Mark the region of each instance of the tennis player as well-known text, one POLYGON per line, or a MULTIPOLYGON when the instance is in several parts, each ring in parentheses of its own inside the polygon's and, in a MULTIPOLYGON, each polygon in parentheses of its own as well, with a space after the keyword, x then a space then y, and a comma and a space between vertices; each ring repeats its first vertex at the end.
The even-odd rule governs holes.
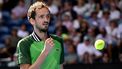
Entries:
POLYGON ((17 48, 17 52, 18 56, 17 54, 18 63, 20 67, 20 69, 59 69, 63 68, 62 66, 63 60, 64 62, 63 40, 59 37, 55 35, 51 34, 47 34, 49 33, 47 32, 50 20, 50 16, 51 17, 49 9, 47 5, 43 2, 36 2, 32 4, 28 10, 28 14, 27 14, 29 22, 32 24, 33 28, 33 32, 29 36, 25 37, 18 42, 17 48))

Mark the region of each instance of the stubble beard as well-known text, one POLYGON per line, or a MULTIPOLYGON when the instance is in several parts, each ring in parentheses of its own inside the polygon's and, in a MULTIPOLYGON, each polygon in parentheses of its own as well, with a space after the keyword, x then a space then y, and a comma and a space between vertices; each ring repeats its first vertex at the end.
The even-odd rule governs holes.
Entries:
POLYGON ((48 30, 48 28, 44 29, 43 29, 36 24, 36 28, 40 31, 38 32, 42 32, 46 33, 48 30))

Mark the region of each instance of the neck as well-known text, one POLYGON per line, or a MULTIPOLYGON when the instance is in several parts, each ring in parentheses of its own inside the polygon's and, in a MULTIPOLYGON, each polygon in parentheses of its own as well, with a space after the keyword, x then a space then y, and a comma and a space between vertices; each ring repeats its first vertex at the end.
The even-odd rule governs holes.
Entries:
POLYGON ((40 39, 45 40, 46 40, 47 36, 47 32, 43 32, 38 30, 39 29, 35 29, 34 32, 38 35, 40 39))

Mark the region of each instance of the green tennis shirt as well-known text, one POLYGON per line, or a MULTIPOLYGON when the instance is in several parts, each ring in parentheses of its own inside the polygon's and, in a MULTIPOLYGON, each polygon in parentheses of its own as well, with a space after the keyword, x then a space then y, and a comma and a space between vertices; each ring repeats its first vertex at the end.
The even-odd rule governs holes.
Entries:
MULTIPOLYGON (((18 42, 17 48, 17 52, 18 56, 17 55, 18 63, 19 64, 33 64, 37 59, 41 53, 44 48, 44 41, 40 39, 39 38, 36 34, 36 33, 33 32, 32 34, 22 39, 18 42)), ((64 60, 63 41, 61 38, 55 35, 49 35, 49 37, 52 37, 54 41, 53 41, 55 45, 47 56, 44 61, 40 67, 40 69, 60 69, 60 64, 62 64, 64 60)))

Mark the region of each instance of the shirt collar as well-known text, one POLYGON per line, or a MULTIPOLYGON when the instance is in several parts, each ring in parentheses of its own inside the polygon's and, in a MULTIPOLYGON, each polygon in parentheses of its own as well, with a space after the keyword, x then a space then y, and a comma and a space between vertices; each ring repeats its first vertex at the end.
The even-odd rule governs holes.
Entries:
MULTIPOLYGON (((37 41, 41 41, 43 39, 40 39, 38 35, 34 32, 31 33, 33 34, 31 34, 34 40, 37 41)), ((49 39, 50 36, 50 35, 51 34, 47 33, 49 39)))

